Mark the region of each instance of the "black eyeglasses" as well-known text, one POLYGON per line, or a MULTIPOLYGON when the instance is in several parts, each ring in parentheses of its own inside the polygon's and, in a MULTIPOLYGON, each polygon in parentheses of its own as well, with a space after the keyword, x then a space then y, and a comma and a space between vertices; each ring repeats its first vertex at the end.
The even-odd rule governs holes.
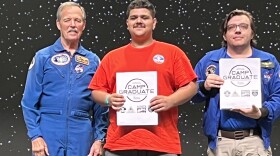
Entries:
POLYGON ((249 26, 248 24, 244 23, 239 23, 241 24, 236 25, 238 24, 233 24, 227 25, 226 29, 227 27, 227 31, 231 31, 232 32, 237 30, 237 26, 240 30, 244 31, 242 30, 247 30, 249 26))

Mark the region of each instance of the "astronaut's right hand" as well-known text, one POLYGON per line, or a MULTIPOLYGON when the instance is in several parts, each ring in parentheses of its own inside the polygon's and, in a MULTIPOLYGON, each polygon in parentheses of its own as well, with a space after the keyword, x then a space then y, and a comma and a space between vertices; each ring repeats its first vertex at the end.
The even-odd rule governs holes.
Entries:
POLYGON ((49 156, 47 145, 43 138, 41 137, 39 137, 37 138, 32 141, 32 151, 34 155, 35 156, 49 156))

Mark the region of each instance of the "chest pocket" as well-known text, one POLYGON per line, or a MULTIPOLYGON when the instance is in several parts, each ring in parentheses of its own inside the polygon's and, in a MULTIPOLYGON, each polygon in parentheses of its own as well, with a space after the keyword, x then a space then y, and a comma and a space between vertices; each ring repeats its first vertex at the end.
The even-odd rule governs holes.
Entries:
POLYGON ((73 66, 72 72, 76 74, 74 74, 75 76, 75 81, 76 85, 81 86, 88 86, 88 85, 90 82, 95 72, 96 68, 92 67, 94 66, 88 65, 87 65, 79 63, 75 62, 77 63, 73 66))
POLYGON ((83 79, 87 77, 92 77, 94 75, 95 71, 95 69, 91 66, 87 66, 80 64, 78 64, 74 67, 73 72, 77 73, 76 74, 76 79, 83 79))
POLYGON ((75 59, 73 61, 73 72, 76 73, 76 79, 80 79, 85 77, 85 79, 90 78, 92 77, 96 69, 95 67, 94 69, 95 65, 94 62, 91 62, 88 57, 83 56, 79 55, 75 55, 75 59))
POLYGON ((56 78, 58 73, 62 78, 66 77, 67 73, 68 73, 70 68, 69 68, 71 60, 70 56, 66 53, 60 53, 51 57, 49 61, 48 61, 46 66, 45 67, 45 73, 49 73, 44 75, 48 75, 52 78, 56 78))

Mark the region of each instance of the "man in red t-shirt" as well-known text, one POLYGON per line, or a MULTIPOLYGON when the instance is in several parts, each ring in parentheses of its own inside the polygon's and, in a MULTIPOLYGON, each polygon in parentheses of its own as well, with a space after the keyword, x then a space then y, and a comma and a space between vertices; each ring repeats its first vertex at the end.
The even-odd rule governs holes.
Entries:
POLYGON ((110 52, 104 57, 89 86, 92 91, 93 98, 97 103, 110 107, 109 115, 110 119, 110 124, 107 133, 107 137, 105 147, 105 156, 176 156, 181 154, 181 145, 177 127, 178 119, 178 106, 187 102, 196 94, 197 90, 196 81, 197 77, 193 70, 190 61, 181 49, 174 45, 154 40, 152 33, 156 25, 157 21, 155 17, 155 7, 147 0, 135 0, 130 3, 127 12, 127 27, 131 35, 131 43, 110 52), (116 73, 135 72, 149 72, 155 70, 157 77, 157 96, 150 99, 148 110, 158 113, 158 125, 141 125, 125 126, 117 124, 117 111, 120 111, 126 101, 128 101, 124 95, 116 93, 116 73))

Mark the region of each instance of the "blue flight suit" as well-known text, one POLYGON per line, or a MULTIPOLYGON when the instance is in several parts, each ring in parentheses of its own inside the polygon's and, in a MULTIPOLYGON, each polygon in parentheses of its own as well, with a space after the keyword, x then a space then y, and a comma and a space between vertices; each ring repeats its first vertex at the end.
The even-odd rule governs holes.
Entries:
POLYGON ((100 62, 99 57, 95 54, 87 50, 80 45, 72 57, 69 52, 65 50, 61 43, 60 37, 54 44, 38 51, 34 57, 28 71, 24 94, 21 102, 22 106, 24 119, 28 130, 28 135, 32 141, 33 140, 39 137, 43 137, 47 144, 49 152, 51 156, 86 156, 89 152, 92 144, 94 140, 104 140, 108 124, 108 107, 102 107, 98 104, 94 103, 91 97, 91 91, 87 88, 100 62))
MULTIPOLYGON (((279 64, 274 56, 266 52, 253 48, 252 47, 253 53, 251 58, 261 58, 261 82, 263 106, 268 109, 268 116, 264 118, 257 120, 243 116, 241 114, 224 110, 220 110, 219 105, 219 89, 213 89, 206 94, 203 94, 206 92, 201 90, 199 86, 198 93, 193 97, 192 101, 196 103, 206 101, 205 111, 203 117, 203 127, 204 133, 208 138, 209 147, 212 149, 216 149, 217 140, 217 136, 219 128, 221 121, 222 114, 226 115, 231 114, 232 118, 229 119, 236 122, 240 129, 249 129, 255 127, 259 127, 261 130, 261 134, 266 150, 270 145, 270 137, 272 129, 272 125, 275 120, 280 117, 280 79, 279 64)), ((216 50, 211 51, 204 56, 197 64, 195 68, 195 71, 198 77, 197 85, 201 85, 205 81, 208 74, 214 74, 219 75, 219 62, 220 58, 229 58, 226 51, 226 48, 221 48, 216 50)))

